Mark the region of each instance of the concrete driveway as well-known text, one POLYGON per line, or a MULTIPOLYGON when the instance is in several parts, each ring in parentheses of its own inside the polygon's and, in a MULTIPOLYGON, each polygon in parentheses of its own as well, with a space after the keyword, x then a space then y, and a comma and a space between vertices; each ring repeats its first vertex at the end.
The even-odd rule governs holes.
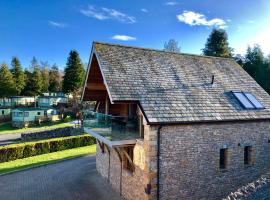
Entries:
POLYGON ((113 191, 108 184, 107 181, 97 174, 95 167, 95 156, 86 156, 57 163, 11 174, 0 176, 0 200, 121 200, 120 196, 113 191))

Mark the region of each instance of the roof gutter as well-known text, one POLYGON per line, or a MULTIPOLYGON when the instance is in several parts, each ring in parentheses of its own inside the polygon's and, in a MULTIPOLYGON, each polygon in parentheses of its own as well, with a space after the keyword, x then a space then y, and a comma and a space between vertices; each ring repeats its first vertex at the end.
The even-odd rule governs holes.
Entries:
POLYGON ((254 119, 236 119, 218 120, 210 120, 192 121, 181 121, 163 122, 150 122, 147 124, 152 125, 157 125, 155 126, 162 125, 183 125, 194 124, 211 123, 229 123, 246 122, 261 122, 270 121, 270 118, 260 118, 256 119, 256 118, 254 119))

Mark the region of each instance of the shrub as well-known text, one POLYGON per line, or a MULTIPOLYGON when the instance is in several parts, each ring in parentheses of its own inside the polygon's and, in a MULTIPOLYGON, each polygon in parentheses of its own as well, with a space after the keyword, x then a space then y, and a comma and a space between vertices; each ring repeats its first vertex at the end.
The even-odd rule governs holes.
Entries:
POLYGON ((72 120, 71 116, 66 116, 64 119, 65 124, 66 123, 71 121, 72 120))
POLYGON ((96 139, 91 136, 85 135, 81 136, 74 136, 59 138, 52 139, 34 142, 30 142, 13 145, 3 146, 5 147, 0 147, 0 163, 29 157, 48 153, 64 150, 79 147, 91 145, 96 143, 96 139))

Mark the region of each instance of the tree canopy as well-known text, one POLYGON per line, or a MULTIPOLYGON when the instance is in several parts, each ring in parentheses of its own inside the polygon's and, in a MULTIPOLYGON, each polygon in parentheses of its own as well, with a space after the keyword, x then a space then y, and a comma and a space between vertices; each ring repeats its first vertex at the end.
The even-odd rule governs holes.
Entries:
POLYGON ((66 65, 64 78, 63 83, 63 92, 66 93, 71 93, 78 92, 82 87, 84 76, 85 71, 81 62, 81 60, 77 51, 73 50, 69 53, 69 55, 68 60, 66 65))
POLYGON ((55 63, 51 68, 49 72, 49 91, 52 92, 57 92, 61 90, 61 79, 58 67, 55 63))
POLYGON ((25 89, 24 94, 27 95, 36 96, 41 94, 42 92, 42 80, 41 75, 39 70, 39 66, 37 61, 34 57, 31 63, 30 69, 32 70, 33 68, 33 72, 30 72, 26 70, 27 80, 27 85, 25 89))
POLYGON ((164 51, 171 52, 181 53, 180 52, 180 47, 178 46, 178 42, 176 40, 172 39, 171 39, 167 42, 165 42, 164 47, 164 51))
POLYGON ((232 48, 229 47, 228 38, 226 31, 221 29, 213 29, 209 37, 208 38, 204 49, 202 49, 204 55, 209 56, 224 57, 229 58, 227 57, 232 57, 232 48))
POLYGON ((4 62, 0 67, 0 97, 4 98, 7 97, 14 95, 16 95, 17 91, 16 89, 16 85, 11 72, 10 71, 8 67, 4 62))
POLYGON ((42 93, 47 92, 48 92, 49 84, 49 69, 48 71, 49 66, 48 62, 41 62, 41 68, 40 73, 41 77, 42 87, 41 91, 42 93))
POLYGON ((270 62, 265 58, 264 57, 263 53, 259 45, 255 45, 253 48, 249 46, 246 53, 243 64, 243 68, 269 93, 270 93, 270 78, 269 80, 270 74, 270 62))
POLYGON ((22 69, 21 63, 20 62, 18 58, 17 57, 13 57, 11 63, 12 68, 11 70, 16 86, 16 93, 17 95, 21 95, 21 93, 23 90, 26 84, 25 75, 22 69))

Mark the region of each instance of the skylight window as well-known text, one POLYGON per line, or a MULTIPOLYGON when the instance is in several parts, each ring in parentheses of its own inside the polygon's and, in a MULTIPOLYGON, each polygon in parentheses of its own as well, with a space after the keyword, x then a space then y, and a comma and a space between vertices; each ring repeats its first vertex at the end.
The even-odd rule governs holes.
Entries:
POLYGON ((255 96, 250 93, 245 93, 245 95, 249 100, 250 101, 251 101, 254 106, 258 109, 261 109, 265 107, 255 98, 255 96))
POLYGON ((263 109, 264 107, 256 98, 254 95, 249 92, 232 92, 233 94, 236 98, 241 104, 245 109, 263 109))

